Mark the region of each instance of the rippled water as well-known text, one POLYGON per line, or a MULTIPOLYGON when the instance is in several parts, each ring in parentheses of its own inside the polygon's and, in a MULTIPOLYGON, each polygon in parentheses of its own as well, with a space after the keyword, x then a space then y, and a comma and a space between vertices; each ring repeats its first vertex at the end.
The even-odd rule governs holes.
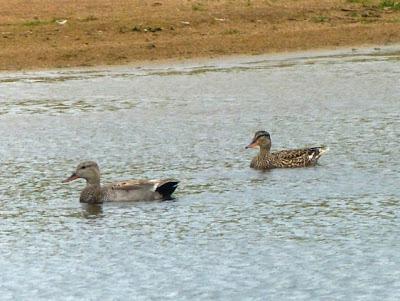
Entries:
POLYGON ((286 300, 398 300, 400 296, 399 216, 400 126, 400 51, 384 49, 297 55, 244 57, 201 63, 185 63, 157 66, 17 73, 0 73, 0 300, 286 300), (101 207, 82 207, 78 200, 82 180, 61 186, 60 181, 69 175, 79 162, 87 159, 96 160, 101 167, 104 181, 132 178, 175 177, 182 180, 175 200, 161 203, 106 204, 101 207), (275 149, 326 144, 331 149, 316 168, 262 172, 251 170, 248 166, 254 151, 244 150, 255 130, 264 129, 270 131, 275 149))

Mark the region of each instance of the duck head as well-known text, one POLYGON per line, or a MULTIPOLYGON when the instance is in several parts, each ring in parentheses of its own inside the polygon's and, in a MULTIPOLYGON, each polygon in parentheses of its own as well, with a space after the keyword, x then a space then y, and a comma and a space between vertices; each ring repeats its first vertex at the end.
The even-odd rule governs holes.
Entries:
POLYGON ((88 184, 100 184, 100 171, 98 166, 96 162, 92 161, 86 161, 81 163, 80 163, 70 177, 62 181, 62 183, 66 183, 77 179, 82 178, 86 180, 88 184))
POLYGON ((270 150, 271 146, 271 141, 270 134, 266 131, 262 130, 256 132, 253 139, 249 145, 245 147, 246 149, 251 148, 255 148, 259 147, 261 149, 265 149, 270 150))

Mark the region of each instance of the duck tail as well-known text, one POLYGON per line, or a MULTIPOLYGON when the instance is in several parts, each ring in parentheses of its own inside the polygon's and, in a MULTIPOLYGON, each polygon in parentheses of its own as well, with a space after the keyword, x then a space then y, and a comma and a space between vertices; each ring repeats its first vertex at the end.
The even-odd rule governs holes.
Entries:
POLYGON ((180 181, 174 180, 167 180, 163 182, 156 188, 156 192, 160 193, 162 195, 163 199, 171 199, 171 196, 178 186, 179 182, 180 181))

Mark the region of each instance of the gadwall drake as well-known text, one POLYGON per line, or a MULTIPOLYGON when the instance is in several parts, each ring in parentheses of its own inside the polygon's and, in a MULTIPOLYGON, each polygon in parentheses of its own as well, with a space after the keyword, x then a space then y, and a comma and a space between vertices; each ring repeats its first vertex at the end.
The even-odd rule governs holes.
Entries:
POLYGON ((86 179, 86 186, 82 191, 80 195, 80 203, 99 204, 105 202, 120 202, 149 201, 170 199, 172 194, 177 187, 179 182, 176 180, 171 179, 157 180, 129 180, 108 184, 101 186, 100 183, 100 170, 96 162, 90 161, 79 163, 73 175, 61 182, 66 183, 81 178, 86 179))
POLYGON ((322 146, 320 147, 316 147, 297 149, 279 151, 272 153, 270 152, 271 146, 271 141, 270 134, 265 131, 257 131, 251 143, 245 149, 259 147, 259 154, 251 160, 250 168, 265 170, 275 168, 292 168, 314 166, 322 154, 328 151, 328 148, 322 146))

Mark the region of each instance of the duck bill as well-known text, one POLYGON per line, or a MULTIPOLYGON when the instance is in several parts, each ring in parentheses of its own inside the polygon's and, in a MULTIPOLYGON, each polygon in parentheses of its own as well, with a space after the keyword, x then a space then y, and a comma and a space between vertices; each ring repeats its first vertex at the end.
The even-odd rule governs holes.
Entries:
POLYGON ((71 176, 61 182, 64 183, 65 183, 78 179, 79 177, 80 176, 76 175, 76 173, 73 173, 71 176))
POLYGON ((245 147, 245 149, 254 148, 256 148, 258 146, 257 142, 253 142, 251 143, 245 147))

